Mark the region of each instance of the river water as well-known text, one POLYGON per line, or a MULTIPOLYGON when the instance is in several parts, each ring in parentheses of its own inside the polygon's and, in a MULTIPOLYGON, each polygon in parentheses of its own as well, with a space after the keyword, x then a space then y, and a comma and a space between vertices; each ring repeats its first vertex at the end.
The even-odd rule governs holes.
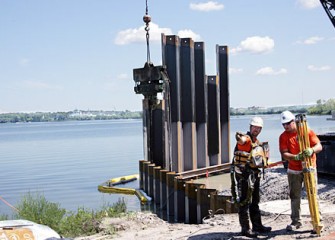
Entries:
MULTIPOLYGON (((43 123, 32 123, 0 124, 0 160, 1 164, 0 185, 0 198, 15 206, 27 192, 43 194, 48 201, 58 203, 65 209, 75 211, 80 207, 88 209, 99 209, 107 204, 114 204, 121 196, 126 200, 128 210, 141 210, 141 205, 136 196, 100 193, 96 188, 99 184, 111 178, 138 173, 139 166, 138 161, 143 158, 142 120, 106 120, 104 121, 78 121, 43 123)), ((270 145, 270 157, 273 162, 281 159, 278 150, 278 137, 283 129, 280 123, 279 115, 267 115, 263 117, 265 126, 259 137, 260 141, 268 141, 270 145)), ((307 116, 309 126, 318 134, 330 132, 335 132, 335 121, 326 121, 331 116, 307 116)), ((251 116, 243 116, 241 117, 231 117, 230 127, 231 145, 231 151, 235 145, 234 135, 236 131, 247 132, 251 116)), ((12 215, 13 211, 4 201, 0 201, 0 214, 12 215)), ((129 183, 128 187, 138 188, 138 181, 129 183)))

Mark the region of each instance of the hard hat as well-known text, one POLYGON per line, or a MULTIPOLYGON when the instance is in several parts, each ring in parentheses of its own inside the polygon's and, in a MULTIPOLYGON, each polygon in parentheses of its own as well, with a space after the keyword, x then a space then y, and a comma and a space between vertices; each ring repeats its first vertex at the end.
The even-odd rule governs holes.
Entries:
POLYGON ((290 122, 295 119, 295 116, 289 111, 285 111, 281 113, 281 122, 282 124, 290 122))
POLYGON ((263 121, 261 117, 253 117, 250 122, 250 126, 251 125, 259 127, 263 127, 263 121))

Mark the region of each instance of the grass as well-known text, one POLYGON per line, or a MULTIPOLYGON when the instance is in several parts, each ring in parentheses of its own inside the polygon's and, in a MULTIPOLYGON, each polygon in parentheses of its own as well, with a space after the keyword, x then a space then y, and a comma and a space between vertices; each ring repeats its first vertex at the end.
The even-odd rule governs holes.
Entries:
MULTIPOLYGON (((123 198, 121 198, 115 203, 111 205, 105 204, 100 210, 94 211, 90 209, 78 208, 77 211, 68 211, 60 206, 60 204, 50 202, 42 195, 38 193, 31 193, 29 192, 21 198, 20 202, 17 205, 18 213, 13 217, 16 219, 25 219, 40 224, 46 225, 57 232, 60 235, 64 237, 72 237, 87 236, 98 233, 100 231, 99 226, 104 217, 117 217, 127 212, 126 204, 123 198)), ((4 215, 0 216, 0 220, 7 220, 9 216, 4 215)))

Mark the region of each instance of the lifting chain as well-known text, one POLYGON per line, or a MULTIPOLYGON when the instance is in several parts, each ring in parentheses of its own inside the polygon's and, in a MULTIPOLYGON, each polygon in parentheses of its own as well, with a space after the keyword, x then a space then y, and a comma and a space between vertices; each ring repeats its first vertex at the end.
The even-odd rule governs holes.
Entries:
POLYGON ((150 60, 150 55, 149 38, 149 33, 150 27, 149 29, 149 24, 151 21, 151 17, 152 16, 148 15, 148 1, 146 0, 146 11, 144 16, 143 17, 143 21, 145 22, 146 26, 145 25, 146 36, 147 52, 147 61, 148 63, 152 62, 150 60))

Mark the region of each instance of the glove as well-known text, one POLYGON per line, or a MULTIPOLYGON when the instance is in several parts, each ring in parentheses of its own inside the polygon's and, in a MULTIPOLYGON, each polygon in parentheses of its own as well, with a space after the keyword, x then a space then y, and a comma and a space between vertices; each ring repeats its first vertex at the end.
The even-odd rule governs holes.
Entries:
POLYGON ((241 141, 244 134, 240 132, 236 132, 235 137, 237 142, 238 140, 238 142, 241 141))
POLYGON ((303 152, 298 153, 300 154, 295 155, 294 160, 298 161, 303 160, 304 157, 303 152))
POLYGON ((314 152, 315 151, 311 148, 308 148, 304 150, 303 153, 304 157, 310 157, 314 152))

